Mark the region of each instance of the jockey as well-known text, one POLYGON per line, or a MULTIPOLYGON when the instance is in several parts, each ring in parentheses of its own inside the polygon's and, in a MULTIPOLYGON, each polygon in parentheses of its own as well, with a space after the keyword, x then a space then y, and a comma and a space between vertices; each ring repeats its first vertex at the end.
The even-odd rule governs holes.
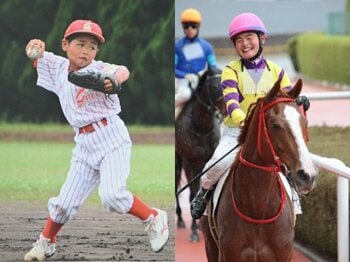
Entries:
POLYGON ((192 94, 197 88, 200 72, 205 70, 207 66, 216 67, 216 58, 211 44, 199 36, 199 29, 202 18, 200 13, 198 10, 190 8, 183 11, 180 18, 185 36, 175 42, 175 120, 176 120, 186 102, 191 98, 192 94))
MULTIPOLYGON (((213 155, 204 168, 203 171, 220 159, 224 154, 228 152, 238 144, 237 139, 240 132, 240 126, 244 123, 249 106, 261 97, 265 96, 277 80, 281 78, 281 88, 289 89, 291 86, 290 81, 285 71, 278 65, 264 58, 263 53, 263 49, 267 36, 267 31, 262 21, 255 14, 249 13, 244 13, 235 17, 231 22, 229 28, 229 37, 232 42, 236 52, 240 57, 239 59, 232 61, 223 69, 221 82, 225 103, 225 116, 223 126, 221 139, 213 155)), ((213 188, 225 172, 229 169, 233 162, 239 149, 236 149, 210 169, 201 177, 201 186, 196 196, 191 203, 191 214, 193 218, 197 219, 201 217, 205 210, 207 202, 211 194, 213 188)), ((309 102, 306 97, 299 97, 299 103, 304 105, 304 110, 308 110, 309 102)))

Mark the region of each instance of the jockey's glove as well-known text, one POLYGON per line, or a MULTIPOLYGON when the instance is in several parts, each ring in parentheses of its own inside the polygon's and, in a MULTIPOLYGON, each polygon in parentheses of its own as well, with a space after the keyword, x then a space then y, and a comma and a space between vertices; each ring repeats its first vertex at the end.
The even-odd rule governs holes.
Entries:
POLYGON ((304 112, 305 111, 307 111, 308 110, 310 106, 310 102, 308 98, 305 96, 298 96, 296 99, 296 103, 299 105, 303 105, 304 112))
POLYGON ((196 88, 198 84, 198 80, 199 80, 197 75, 195 74, 186 74, 185 76, 185 80, 186 78, 189 82, 191 86, 191 88, 195 89, 196 88))

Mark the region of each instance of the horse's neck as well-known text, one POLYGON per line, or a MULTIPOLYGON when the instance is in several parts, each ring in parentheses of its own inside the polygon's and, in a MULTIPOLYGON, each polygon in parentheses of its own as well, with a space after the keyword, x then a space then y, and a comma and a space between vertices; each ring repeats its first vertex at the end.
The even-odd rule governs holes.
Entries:
POLYGON ((203 107, 205 106, 203 105, 198 102, 198 106, 194 107, 193 112, 193 118, 198 120, 199 121, 194 121, 193 124, 196 130, 200 130, 204 133, 207 133, 213 130, 214 128, 214 117, 213 113, 209 112, 207 108, 203 107))
POLYGON ((215 124, 216 124, 214 120, 215 117, 213 112, 210 112, 206 105, 210 105, 206 98, 202 98, 204 97, 203 95, 199 95, 199 99, 205 104, 203 104, 197 100, 195 102, 195 106, 193 106, 193 110, 192 115, 193 113, 193 119, 197 119, 199 121, 193 121, 194 128, 198 131, 199 130, 203 133, 207 133, 211 131, 215 128, 215 124))
POLYGON ((268 172, 245 166, 241 163, 239 163, 235 171, 235 191, 236 199, 238 199, 238 205, 243 213, 250 214, 254 217, 271 217, 278 212, 280 203, 280 192, 276 174, 268 172))
MULTIPOLYGON (((235 171, 235 190, 238 197, 250 203, 247 207, 255 211, 246 210, 250 212, 256 212, 257 215, 261 215, 262 212, 270 213, 277 212, 279 205, 280 191, 278 185, 278 174, 244 164, 240 161, 238 161, 235 171)), ((243 144, 242 149, 242 157, 249 162, 264 167, 272 167, 274 163, 265 161, 259 154, 257 148, 257 142, 256 140, 257 134, 248 134, 250 139, 246 142, 247 145, 243 144)))

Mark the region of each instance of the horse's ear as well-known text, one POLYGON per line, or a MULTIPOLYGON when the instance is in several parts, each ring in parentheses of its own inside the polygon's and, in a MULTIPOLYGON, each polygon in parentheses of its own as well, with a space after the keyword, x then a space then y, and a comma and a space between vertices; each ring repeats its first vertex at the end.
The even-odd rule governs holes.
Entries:
POLYGON ((212 75, 221 74, 222 71, 216 67, 214 66, 210 66, 209 64, 208 69, 208 71, 209 75, 214 76, 212 75))
POLYGON ((287 93, 290 97, 295 99, 296 98, 300 95, 302 89, 303 83, 301 79, 298 79, 297 83, 294 86, 291 90, 287 93))
POLYGON ((267 101, 268 100, 270 100, 274 99, 280 90, 281 79, 278 79, 275 83, 271 90, 269 92, 266 96, 267 101))

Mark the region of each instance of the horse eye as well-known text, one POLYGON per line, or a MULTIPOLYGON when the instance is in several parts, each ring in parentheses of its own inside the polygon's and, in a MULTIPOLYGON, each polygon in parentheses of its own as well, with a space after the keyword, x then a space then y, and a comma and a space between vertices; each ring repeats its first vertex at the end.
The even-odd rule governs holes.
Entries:
POLYGON ((276 123, 272 123, 271 128, 272 126, 272 128, 277 130, 282 129, 282 126, 280 124, 276 123))

